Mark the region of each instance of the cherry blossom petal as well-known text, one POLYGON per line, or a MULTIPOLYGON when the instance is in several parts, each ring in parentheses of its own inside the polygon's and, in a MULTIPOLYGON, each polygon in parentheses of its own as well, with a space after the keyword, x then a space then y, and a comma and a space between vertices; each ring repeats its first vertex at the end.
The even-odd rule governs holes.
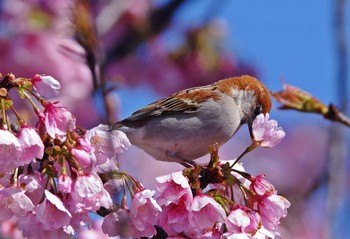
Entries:
POLYGON ((272 194, 274 195, 267 196, 262 198, 258 205, 258 209, 262 219, 262 222, 265 228, 269 230, 275 230, 279 224, 280 223, 280 219, 286 217, 287 215, 287 208, 289 208, 291 204, 290 203, 287 199, 281 196, 272 194))
POLYGON ((29 163, 36 158, 40 159, 43 157, 44 153, 44 145, 40 137, 35 128, 29 127, 25 126, 27 127, 22 127, 18 134, 18 139, 22 147, 23 153, 21 154, 20 161, 22 161, 22 164, 18 166, 20 166, 29 163))
POLYGON ((11 163, 9 159, 11 159, 17 161, 22 153, 22 148, 20 143, 17 137, 9 131, 0 129, 0 164, 9 164, 11 163))
POLYGON ((95 154, 100 164, 104 163, 108 158, 115 158, 116 154, 120 154, 130 147, 130 142, 125 133, 118 130, 113 130, 110 126, 101 124, 91 129, 86 132, 85 136, 90 140, 92 145, 95 150, 95 154))
POLYGON ((132 233, 131 233, 133 237, 150 237, 156 234, 155 226, 158 219, 159 212, 161 212, 161 208, 153 198, 155 191, 150 190, 146 189, 139 192, 134 195, 130 207, 130 215, 132 224, 134 229, 132 233))
POLYGON ((178 204, 177 203, 182 200, 185 200, 187 205, 193 201, 193 197, 190 186, 186 177, 185 178, 180 170, 179 172, 175 172, 169 175, 162 176, 156 178, 157 182, 156 185, 158 189, 159 193, 157 198, 157 202, 161 205, 168 205, 172 203, 178 204))
POLYGON ((71 131, 75 129, 76 120, 72 113, 65 108, 63 107, 57 106, 54 104, 46 101, 46 102, 43 103, 44 108, 45 106, 44 115, 45 117, 44 122, 47 132, 54 139, 56 135, 61 136, 65 136, 69 130, 70 131, 71 131))
POLYGON ((36 76, 31 79, 30 79, 35 89, 40 95, 41 97, 48 98, 52 98, 58 96, 61 86, 60 82, 51 76, 41 75, 36 75, 36 76))
POLYGON ((18 188, 8 187, 6 188, 2 188, 0 191, 0 219, 3 220, 7 220, 11 218, 12 216, 16 216, 20 217, 26 215, 26 214, 34 209, 34 206, 31 200, 25 195, 25 191, 18 188))
POLYGON ((59 229, 65 226, 69 225, 72 216, 63 203, 58 197, 47 190, 45 190, 44 195, 45 193, 45 198, 43 202, 35 209, 35 212, 37 220, 42 223, 42 228, 45 230, 52 230, 59 229))
POLYGON ((58 178, 58 189, 63 193, 71 193, 72 189, 72 185, 73 183, 71 177, 66 174, 61 174, 58 178))
POLYGON ((265 147, 273 147, 279 143, 280 143, 283 138, 285 137, 285 133, 282 128, 277 126, 278 125, 277 121, 273 120, 269 120, 269 115, 267 112, 266 116, 263 114, 259 114, 255 119, 253 122, 252 126, 252 130, 255 141, 259 142, 260 146, 265 147))
POLYGON ((193 228, 192 235, 197 236, 193 233, 197 233, 197 235, 201 235, 212 228, 217 222, 221 223, 225 222, 226 214, 223 208, 211 197, 204 195, 195 196, 191 205, 191 208, 189 216, 189 221, 193 228))

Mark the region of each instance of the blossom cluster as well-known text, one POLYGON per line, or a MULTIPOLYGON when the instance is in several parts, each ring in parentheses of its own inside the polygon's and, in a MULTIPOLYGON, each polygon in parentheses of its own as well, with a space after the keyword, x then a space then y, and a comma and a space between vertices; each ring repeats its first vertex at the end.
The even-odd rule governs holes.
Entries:
POLYGON ((9 74, 0 81, 1 128, 0 133, 0 164, 1 172, 0 185, 0 220, 5 221, 13 219, 18 221, 18 227, 26 238, 68 238, 75 234, 83 225, 88 225, 92 222, 88 214, 103 209, 107 210, 113 207, 112 195, 119 189, 112 186, 116 184, 103 182, 99 174, 118 170, 116 163, 116 155, 129 147, 130 143, 124 133, 110 129, 108 126, 100 125, 89 130, 85 130, 76 125, 76 119, 67 109, 42 97, 56 96, 60 87, 60 82, 49 76, 36 75, 32 78, 16 78, 13 74, 9 74), (9 94, 11 90, 17 92, 22 99, 28 101, 33 107, 37 120, 36 127, 26 125, 25 121, 16 110, 12 99, 15 95, 9 94))
MULTIPOLYGON (((273 238, 278 234, 277 229, 280 219, 285 217, 290 204, 287 199, 279 195, 273 186, 262 175, 252 176, 246 172, 238 160, 224 162, 219 160, 217 145, 210 146, 211 160, 207 165, 197 165, 171 174, 156 178, 157 192, 146 188, 127 173, 120 171, 117 166, 117 155, 125 151, 131 144, 124 133, 104 124, 88 130, 79 127, 73 114, 65 108, 47 99, 57 95, 60 89, 60 83, 51 76, 37 75, 31 78, 17 78, 12 74, 8 74, 0 82, 0 104, 1 112, 0 145, 0 222, 15 222, 25 238, 69 238, 79 234, 83 226, 89 230, 94 228, 94 223, 89 213, 94 213, 104 217, 100 227, 105 235, 138 238, 142 237, 173 238, 273 238), (27 125, 25 120, 16 109, 12 92, 17 92, 20 98, 30 103, 37 118, 36 127, 27 125)), ((268 120, 269 115, 259 115, 252 125, 252 132, 254 136, 253 146, 271 147, 279 143, 284 136, 283 130, 277 126, 277 121, 268 120)))
MULTIPOLYGON (((211 159, 207 165, 199 165, 161 177, 156 178, 157 192, 139 187, 137 192, 133 194, 130 207, 125 206, 115 210, 107 216, 102 224, 102 230, 110 236, 124 235, 122 237, 150 237, 155 235, 159 238, 271 238, 276 238, 279 234, 277 228, 281 219, 287 215, 287 210, 290 206, 289 201, 282 196, 278 195, 276 190, 272 184, 266 180, 264 175, 252 176, 244 170, 242 164, 237 164, 238 159, 225 162, 219 160, 217 144, 210 147, 211 159)), ((276 121, 268 119, 269 115, 261 115, 257 117, 252 126, 252 132, 255 139, 249 149, 258 145, 264 147, 272 147, 279 143, 285 135, 284 131, 278 126, 276 121)))
MULTIPOLYGON (((200 184, 206 184, 204 189, 197 185, 193 179, 196 169, 191 169, 175 172, 171 174, 156 178, 157 183, 157 195, 153 197, 156 192, 146 189, 136 192, 132 199, 130 208, 119 208, 105 218, 101 229, 110 236, 122 235, 126 237, 150 237, 156 235, 165 235, 170 238, 276 238, 279 234, 277 230, 280 220, 287 215, 287 209, 290 205, 289 201, 278 194, 273 185, 266 180, 264 175, 252 176, 245 172, 241 164, 237 164, 230 170, 233 163, 229 161, 224 163, 220 161, 216 168, 220 170, 211 175, 216 180, 200 177, 204 180, 200 184), (213 181, 218 180, 221 174, 221 183, 213 181), (228 176, 222 174, 226 172, 231 171, 228 176)), ((206 172, 214 170, 206 168, 206 172)), ((203 174, 203 168, 199 174, 203 174)))

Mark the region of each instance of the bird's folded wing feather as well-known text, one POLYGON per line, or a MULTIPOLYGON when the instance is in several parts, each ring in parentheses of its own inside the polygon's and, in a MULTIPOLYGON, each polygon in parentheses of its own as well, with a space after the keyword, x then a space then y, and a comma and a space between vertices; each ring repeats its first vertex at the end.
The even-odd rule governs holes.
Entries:
POLYGON ((195 113, 199 107, 202 102, 211 98, 215 99, 218 97, 216 93, 213 92, 210 86, 208 91, 203 91, 198 87, 185 90, 179 92, 174 94, 169 97, 162 99, 150 104, 139 110, 135 112, 129 117, 117 123, 117 124, 121 125, 125 125, 131 127, 139 127, 143 125, 146 121, 157 117, 166 115, 183 113, 186 114, 195 113))
POLYGON ((181 112, 186 113, 194 113, 198 108, 198 104, 193 102, 188 101, 183 99, 169 97, 164 99, 163 99, 150 104, 139 110, 135 112, 129 117, 119 122, 123 125, 132 126, 137 126, 138 125, 142 126, 144 122, 148 120, 162 115, 173 114, 177 114, 181 112))

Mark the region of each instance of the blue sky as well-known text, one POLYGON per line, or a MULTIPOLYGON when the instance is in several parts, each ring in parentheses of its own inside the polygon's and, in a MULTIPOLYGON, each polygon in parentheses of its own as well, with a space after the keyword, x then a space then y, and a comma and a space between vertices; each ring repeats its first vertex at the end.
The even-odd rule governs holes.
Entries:
MULTIPOLYGON (((300 86, 307 90, 312 91, 315 95, 328 101, 334 99, 334 94, 328 90, 335 75, 335 56, 332 15, 333 11, 332 0, 306 0, 261 0, 257 1, 249 0, 237 0, 233 1, 221 1, 225 5, 216 13, 227 21, 229 33, 229 47, 242 59, 254 64, 258 69, 261 79, 274 90, 280 89, 280 83, 279 79, 281 76, 289 83, 300 86)), ((203 20, 203 13, 207 12, 207 8, 214 1, 208 0, 202 1, 192 1, 183 7, 183 10, 174 21, 185 24, 189 22, 197 22, 203 20)))
MULTIPOLYGON (((280 78, 282 77, 286 83, 297 86, 309 92, 326 103, 332 102, 337 104, 337 97, 335 85, 336 73, 336 53, 333 22, 333 0, 260 0, 256 1, 252 0, 219 1, 205 0, 190 0, 185 3, 175 17, 173 23, 177 28, 184 29, 190 25, 195 25, 204 22, 210 17, 218 17, 223 19, 227 22, 228 34, 226 44, 239 58, 256 67, 259 73, 258 77, 267 85, 270 90, 277 91, 282 88, 280 78), (222 6, 216 6, 220 2, 222 6)), ((149 88, 142 87, 138 89, 125 89, 119 93, 127 108, 122 109, 122 116, 127 116, 135 110, 158 98, 149 88), (124 101, 130 93, 138 98, 131 100, 124 101)), ((316 119, 311 115, 311 120, 316 119)), ((347 34, 350 40, 349 30, 347 34)))

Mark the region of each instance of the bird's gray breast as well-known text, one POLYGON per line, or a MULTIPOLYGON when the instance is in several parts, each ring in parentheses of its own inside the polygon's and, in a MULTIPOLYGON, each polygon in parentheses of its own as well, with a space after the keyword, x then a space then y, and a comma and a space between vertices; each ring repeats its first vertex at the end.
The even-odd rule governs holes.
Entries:
POLYGON ((134 130, 130 128, 127 134, 132 143, 148 151, 169 151, 186 159, 195 159, 208 153, 208 146, 215 143, 224 144, 236 131, 240 125, 240 114, 239 109, 233 100, 219 103, 211 100, 205 102, 199 107, 197 111, 189 113, 182 113, 157 117, 148 121, 145 125, 140 128, 134 130))

